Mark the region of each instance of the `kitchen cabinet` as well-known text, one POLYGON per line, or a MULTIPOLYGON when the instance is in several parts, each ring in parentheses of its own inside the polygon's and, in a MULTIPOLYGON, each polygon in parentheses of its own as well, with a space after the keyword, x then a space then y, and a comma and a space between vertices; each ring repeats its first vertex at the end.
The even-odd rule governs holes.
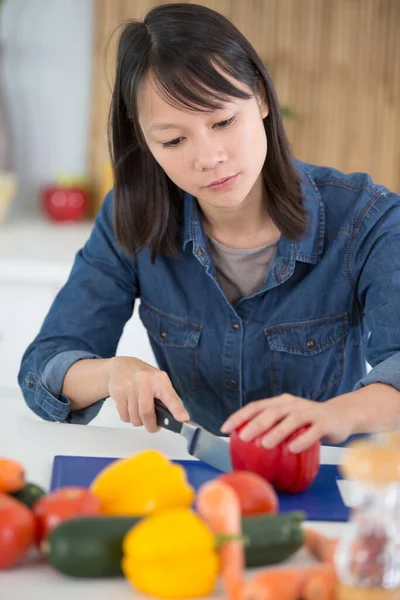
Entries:
POLYGON ((56 288, 51 285, 36 286, 30 283, 11 283, 0 279, 0 388, 12 389, 16 387, 16 379, 22 354, 28 345, 36 335, 56 293, 56 288))

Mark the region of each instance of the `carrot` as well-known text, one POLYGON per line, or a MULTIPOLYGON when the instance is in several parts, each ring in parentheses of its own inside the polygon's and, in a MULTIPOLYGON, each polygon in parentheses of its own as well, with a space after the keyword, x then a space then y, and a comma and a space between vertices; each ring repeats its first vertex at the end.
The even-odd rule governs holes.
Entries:
POLYGON ((196 503, 197 511, 216 536, 233 535, 239 538, 226 541, 219 547, 219 551, 221 562, 221 578, 226 593, 229 600, 241 600, 245 566, 245 557, 243 543, 241 536, 241 508, 239 498, 231 486, 219 480, 212 480, 202 484, 197 493, 196 503))
POLYGON ((252 579, 245 583, 242 596, 242 600, 298 600, 300 597, 301 590, 305 582, 306 570, 299 568, 290 569, 286 568, 269 568, 257 573, 252 579))
POLYGON ((306 577, 306 580, 301 595, 302 600, 335 600, 336 594, 337 579, 335 569, 330 564, 320 564, 317 569, 310 569, 306 577))
POLYGON ((243 589, 242 600, 300 600, 334 600, 335 596, 336 582, 336 575, 333 566, 326 564, 316 564, 309 567, 281 568, 268 568, 257 573, 252 579, 245 583, 243 589))
POLYGON ((315 530, 308 528, 303 529, 305 535, 304 540, 304 545, 307 549, 317 560, 331 564, 333 564, 335 550, 339 540, 339 538, 331 538, 323 535, 315 530))

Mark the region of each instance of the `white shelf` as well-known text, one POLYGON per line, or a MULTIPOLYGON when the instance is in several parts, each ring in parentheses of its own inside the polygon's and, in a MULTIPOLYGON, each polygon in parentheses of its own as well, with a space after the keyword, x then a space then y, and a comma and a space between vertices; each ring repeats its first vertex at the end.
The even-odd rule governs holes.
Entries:
POLYGON ((63 284, 67 278, 72 266, 76 252, 83 246, 90 234, 93 225, 93 221, 88 221, 76 223, 54 223, 37 219, 12 222, 0 225, 0 277, 14 283, 54 284, 58 286, 63 284))

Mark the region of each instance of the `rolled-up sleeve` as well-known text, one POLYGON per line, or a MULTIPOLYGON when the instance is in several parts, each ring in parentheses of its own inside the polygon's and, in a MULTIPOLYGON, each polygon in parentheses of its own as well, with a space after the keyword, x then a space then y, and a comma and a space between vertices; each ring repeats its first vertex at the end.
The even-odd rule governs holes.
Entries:
POLYGON ((400 351, 375 366, 367 375, 357 382, 354 389, 359 389, 364 386, 374 383, 385 383, 391 385, 400 391, 400 351))
POLYGON ((374 383, 386 383, 400 390, 400 196, 389 192, 372 203, 355 237, 353 248, 351 275, 356 290, 359 303, 363 310, 363 319, 368 331, 367 354, 366 358, 372 368, 369 373, 356 383, 355 389, 374 383))
POLYGON ((91 358, 110 358, 114 355, 125 324, 132 315, 137 292, 136 268, 134 260, 118 246, 113 230, 112 191, 106 198, 96 218, 92 232, 84 247, 77 253, 71 273, 66 283, 56 297, 37 336, 26 350, 22 358, 18 379, 26 404, 43 420, 85 424, 91 421, 100 410, 105 398, 99 398, 93 405, 77 411, 70 411, 70 401, 62 392, 63 379, 68 370, 76 361, 91 358))
POLYGON ((92 359, 99 358, 99 356, 91 353, 80 351, 67 351, 56 355, 48 363, 43 373, 40 384, 40 390, 36 398, 37 406, 46 413, 51 416, 58 416, 58 421, 64 421, 75 424, 87 424, 96 417, 100 410, 105 399, 100 399, 92 405, 76 411, 70 411, 70 399, 61 392, 65 375, 71 366, 80 360, 85 359, 92 359))

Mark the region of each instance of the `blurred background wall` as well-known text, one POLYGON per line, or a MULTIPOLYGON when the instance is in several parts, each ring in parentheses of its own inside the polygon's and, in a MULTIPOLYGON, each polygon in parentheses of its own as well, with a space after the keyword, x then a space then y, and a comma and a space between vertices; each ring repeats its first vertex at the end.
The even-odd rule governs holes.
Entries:
POLYGON ((3 53, 0 65, 11 124, 13 144, 13 155, 18 185, 15 201, 12 206, 13 215, 30 215, 39 214, 38 196, 41 186, 53 180, 57 173, 64 171, 79 175, 86 174, 88 166, 89 131, 88 125, 91 108, 91 83, 93 28, 93 0, 5 0, 0 7, 0 31, 3 53))
MULTIPOLYGON (((209 0, 199 2, 220 12, 232 20, 252 43, 267 66, 275 83, 280 101, 285 110, 287 131, 296 156, 311 163, 330 165, 345 171, 367 171, 378 182, 400 192, 400 0, 209 0)), ((123 20, 132 17, 142 17, 153 5, 163 3, 146 0, 96 0, 94 4, 95 43, 93 57, 95 104, 93 108, 89 166, 94 182, 100 182, 106 155, 104 126, 109 102, 109 86, 113 73, 114 43, 110 45, 106 77, 104 65, 104 51, 114 27, 123 20)))
MULTIPOLYGON (((251 41, 271 72, 285 115, 287 131, 297 157, 318 164, 329 164, 345 171, 361 170, 369 172, 376 181, 400 192, 400 0, 207 0, 203 4, 219 11, 231 19, 251 41)), ((3 86, 10 114, 14 165, 18 188, 9 214, 40 214, 39 197, 41 188, 64 173, 72 177, 87 177, 92 193, 88 217, 96 212, 111 181, 107 167, 106 121, 112 83, 116 36, 110 37, 114 27, 126 19, 142 17, 152 6, 163 2, 146 0, 4 0, 0 5, 0 32, 3 50, 0 66, 3 86)))

